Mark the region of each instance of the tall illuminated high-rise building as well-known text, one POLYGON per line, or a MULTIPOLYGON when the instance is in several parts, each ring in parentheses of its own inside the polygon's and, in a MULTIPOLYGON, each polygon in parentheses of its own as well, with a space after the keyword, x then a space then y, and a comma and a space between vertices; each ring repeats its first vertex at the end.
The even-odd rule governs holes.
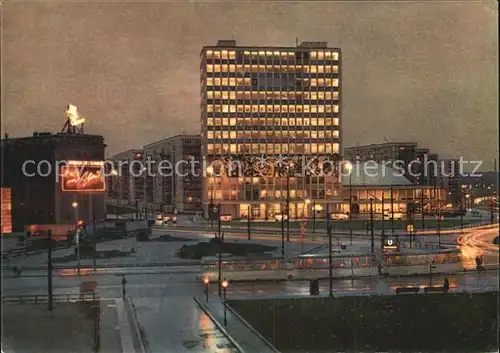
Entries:
POLYGON ((289 213, 291 218, 311 216, 313 206, 319 215, 324 214, 327 208, 332 212, 339 208, 339 179, 337 173, 307 175, 304 167, 311 158, 338 158, 341 148, 341 53, 339 48, 329 48, 326 42, 304 42, 295 47, 247 47, 237 46, 235 41, 219 41, 217 45, 204 47, 201 52, 201 94, 202 156, 207 159, 208 173, 203 182, 203 204, 206 211, 211 209, 210 205, 221 205, 221 214, 228 214, 235 218, 244 218, 250 213, 253 218, 273 219, 276 214, 289 213), (223 160, 226 166, 229 161, 236 162, 237 173, 229 173, 220 169, 220 164, 211 162, 223 160))

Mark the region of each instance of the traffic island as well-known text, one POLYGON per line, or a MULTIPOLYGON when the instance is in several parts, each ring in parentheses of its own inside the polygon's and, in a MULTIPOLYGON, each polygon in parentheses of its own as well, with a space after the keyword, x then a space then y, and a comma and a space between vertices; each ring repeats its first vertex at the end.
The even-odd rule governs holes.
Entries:
POLYGON ((489 352, 497 350, 498 318, 498 292, 486 292, 484 293, 413 294, 394 296, 358 296, 338 297, 238 300, 229 301, 229 305, 281 352, 391 352, 489 352))
POLYGON ((239 243, 223 242, 221 245, 217 239, 213 239, 208 242, 202 242, 192 245, 185 245, 180 248, 178 252, 178 256, 183 259, 200 259, 204 257, 216 256, 219 252, 225 254, 230 254, 234 256, 248 256, 263 255, 275 251, 277 247, 251 243, 247 244, 243 243, 239 243))
MULTIPOLYGON (((102 250, 100 251, 96 251, 95 255, 96 259, 107 259, 128 257, 134 255, 134 251, 126 252, 118 250, 102 250)), ((76 253, 73 253, 68 255, 60 257, 53 258, 52 261, 54 263, 63 263, 77 261, 78 257, 76 253)), ((94 257, 92 249, 87 249, 82 251, 82 247, 80 250, 80 260, 89 259, 93 259, 94 257)))
POLYGON ((151 238, 147 241, 152 242, 192 242, 197 240, 183 237, 177 237, 165 234, 159 237, 155 238, 151 238))

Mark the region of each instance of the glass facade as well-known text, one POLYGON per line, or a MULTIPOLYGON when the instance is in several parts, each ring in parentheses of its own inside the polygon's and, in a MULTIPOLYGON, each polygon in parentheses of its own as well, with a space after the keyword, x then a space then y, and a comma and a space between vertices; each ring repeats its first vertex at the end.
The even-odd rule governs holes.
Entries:
MULTIPOLYGON (((236 161, 251 158, 300 158, 306 156, 319 158, 337 156, 341 149, 340 119, 341 115, 341 65, 340 50, 326 47, 326 43, 313 43, 307 42, 293 48, 240 47, 233 45, 204 47, 201 53, 201 94, 202 154, 209 165, 215 161, 231 159, 236 161)), ((283 212, 286 203, 292 218, 308 215, 305 199, 315 200, 319 204, 330 202, 334 204, 339 192, 338 175, 320 176, 298 175, 289 171, 285 173, 265 175, 242 173, 238 175, 208 175, 203 182, 203 202, 205 206, 216 204, 222 205, 222 212, 237 217, 247 217, 249 210, 253 218, 271 218, 277 213, 283 212)))

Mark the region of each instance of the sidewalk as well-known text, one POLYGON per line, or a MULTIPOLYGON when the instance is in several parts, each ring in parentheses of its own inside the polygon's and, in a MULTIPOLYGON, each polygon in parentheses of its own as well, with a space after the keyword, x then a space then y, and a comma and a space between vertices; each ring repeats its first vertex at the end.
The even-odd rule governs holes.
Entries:
POLYGON ((247 353, 280 353, 256 331, 252 328, 237 314, 228 306, 226 310, 227 320, 227 325, 224 327, 224 306, 218 296, 211 295, 207 304, 204 297, 200 298, 196 297, 194 299, 203 311, 207 313, 214 322, 223 332, 228 334, 239 346, 242 352, 247 353))

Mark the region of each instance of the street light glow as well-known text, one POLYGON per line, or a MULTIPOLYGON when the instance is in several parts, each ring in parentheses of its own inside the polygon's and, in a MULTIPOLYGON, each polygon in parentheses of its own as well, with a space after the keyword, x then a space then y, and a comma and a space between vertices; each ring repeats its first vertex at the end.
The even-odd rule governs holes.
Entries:
POLYGON ((305 202, 305 204, 309 205, 311 202, 311 200, 310 199, 306 199, 305 202))
POLYGON ((225 279, 222 283, 223 288, 227 288, 228 284, 228 281, 226 280, 225 279))
POLYGON ((344 166, 346 170, 350 172, 353 168, 353 166, 351 162, 348 161, 344 163, 344 166))
POLYGON ((72 201, 72 206, 73 208, 77 208, 78 206, 78 204, 75 200, 73 203, 72 201))
POLYGON ((205 285, 209 283, 209 279, 208 278, 204 278, 203 281, 205 285))

